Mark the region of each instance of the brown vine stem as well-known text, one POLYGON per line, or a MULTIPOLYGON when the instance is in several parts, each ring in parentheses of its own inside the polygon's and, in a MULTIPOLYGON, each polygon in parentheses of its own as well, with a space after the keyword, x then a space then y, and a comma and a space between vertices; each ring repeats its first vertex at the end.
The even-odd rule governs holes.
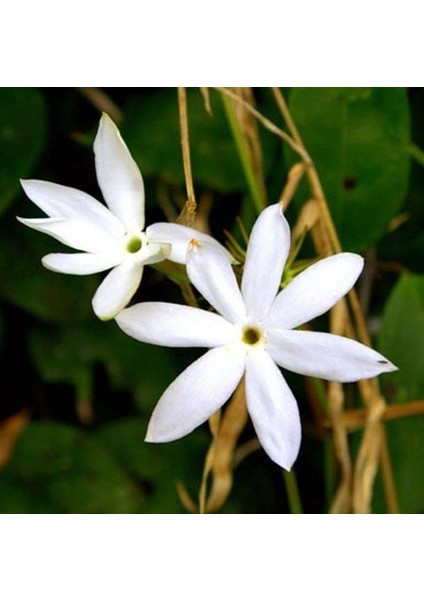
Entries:
POLYGON ((288 179, 281 193, 279 201, 281 205, 283 210, 285 211, 289 205, 297 189, 299 184, 305 173, 306 167, 304 163, 296 163, 290 170, 288 174, 288 179))
POLYGON ((231 90, 227 88, 216 87, 214 89, 238 102, 248 111, 255 116, 258 121, 267 129, 285 141, 302 159, 307 165, 311 164, 311 160, 305 148, 297 143, 293 138, 274 124, 257 110, 249 103, 231 90))
MULTIPOLYGON (((333 246, 335 252, 342 252, 342 248, 324 193, 318 174, 311 159, 306 173, 313 195, 319 203, 330 240, 333 246)), ((370 338, 361 307, 355 290, 351 290, 348 295, 358 332, 358 336, 363 343, 370 346, 370 338)), ((293 138, 299 146, 304 148, 304 144, 292 118, 286 102, 278 88, 271 88, 278 106, 290 132, 293 138)))
POLYGON ((76 87, 77 91, 91 104, 98 110, 101 112, 106 112, 118 126, 123 121, 123 115, 122 111, 116 103, 102 89, 93 87, 76 87))
MULTIPOLYGON (((352 462, 350 457, 347 431, 340 419, 344 402, 344 391, 342 385, 332 381, 328 386, 327 392, 329 413, 332 425, 334 451, 340 467, 341 475, 339 486, 331 503, 329 513, 345 513, 350 511, 352 506, 351 494, 353 470, 352 462)), ((314 227, 313 234, 314 242, 320 254, 326 255, 341 251, 341 245, 335 227, 333 223, 319 178, 315 168, 312 162, 306 166, 306 172, 313 198, 317 202, 321 217, 314 227)), ((284 98, 278 88, 272 88, 274 97, 289 131, 299 146, 304 147, 303 141, 292 118, 284 98)), ((330 330, 343 336, 348 316, 344 299, 332 309, 330 316, 330 330)))
POLYGON ((201 87, 200 89, 204 104, 206 112, 211 116, 213 115, 210 102, 209 90, 208 87, 201 87))
MULTIPOLYGON (((352 506, 351 499, 352 474, 353 470, 349 449, 347 432, 340 418, 343 410, 344 400, 344 392, 342 384, 338 382, 329 382, 327 390, 328 400, 328 405, 330 416, 333 426, 333 436, 334 450, 340 465, 341 475, 340 484, 334 498, 331 503, 329 512, 333 514, 337 514, 350 512, 352 506)), ((343 335, 346 321, 348 315, 346 303, 343 299, 333 307, 330 313, 330 331, 336 334, 343 335)))
MULTIPOLYGON (((384 413, 382 415, 382 420, 387 421, 419 415, 424 415, 424 400, 416 400, 418 401, 413 401, 386 406, 384 413)), ((362 408, 345 411, 341 414, 340 418, 344 426, 352 432, 362 428, 365 426, 366 416, 366 410, 362 408)), ((321 419, 321 425, 327 428, 332 427, 331 422, 328 418, 321 419)))
POLYGON ((191 166, 187 107, 187 96, 185 87, 178 87, 178 99, 180 126, 181 139, 183 163, 187 195, 187 200, 178 219, 181 223, 188 226, 192 225, 195 217, 197 205, 195 196, 191 166))
MULTIPOLYGON (((359 513, 370 512, 372 489, 377 469, 378 460, 382 457, 381 451, 386 445, 385 431, 381 421, 381 416, 384 412, 385 402, 379 392, 379 384, 377 379, 358 382, 363 401, 367 409, 367 418, 354 470, 352 500, 354 511, 359 513)), ((311 159, 306 173, 313 195, 319 203, 326 228, 334 252, 341 252, 342 248, 328 206, 318 174, 311 159)), ((358 337, 364 344, 370 346, 370 338, 363 313, 355 290, 350 290, 348 297, 358 337)), ((306 151, 303 141, 292 118, 286 102, 279 88, 272 88, 274 97, 289 131, 297 146, 306 151)), ((388 506, 390 510, 397 505, 393 475, 388 452, 386 452, 384 466, 382 470, 384 487, 388 506)), ((338 430, 338 437, 343 430, 343 437, 347 436, 346 430, 340 422, 341 411, 337 411, 333 425, 338 430)), ((347 330, 351 329, 348 317, 345 322, 347 330)), ((342 486, 339 493, 346 484, 342 480, 342 486)))
POLYGON ((211 487, 206 504, 206 512, 215 512, 224 504, 231 490, 233 479, 234 455, 238 440, 246 424, 248 415, 245 398, 244 377, 239 384, 223 415, 220 420, 217 434, 214 440, 216 448, 211 466, 213 478, 211 487))

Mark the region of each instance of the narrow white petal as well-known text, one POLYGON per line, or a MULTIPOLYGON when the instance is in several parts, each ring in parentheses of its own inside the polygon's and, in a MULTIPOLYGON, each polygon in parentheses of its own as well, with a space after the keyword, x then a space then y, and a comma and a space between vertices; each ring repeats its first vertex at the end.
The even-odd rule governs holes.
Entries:
POLYGON ((141 279, 144 266, 135 264, 131 261, 128 261, 115 267, 105 278, 97 290, 92 301, 94 313, 102 320, 109 320, 114 318, 129 302, 139 286, 141 279))
POLYGON ((246 397, 248 410, 261 445, 272 460, 285 469, 290 470, 299 452, 301 437, 301 426, 297 403, 282 375, 270 356, 264 351, 249 352, 246 361, 246 397))
POLYGON ((235 328, 219 315, 193 307, 160 302, 145 302, 128 308, 122 311, 116 318, 118 324, 124 332, 140 341, 164 346, 177 347, 213 347, 225 345, 235 336, 235 328))
POLYGON ((246 313, 244 302, 228 257, 220 249, 206 242, 201 242, 190 243, 187 255, 187 272, 190 280, 197 289, 212 306, 229 321, 233 323, 239 323, 245 319, 246 313))
POLYGON ((308 268, 300 274, 279 293, 272 306, 266 321, 268 326, 289 329, 294 328, 326 312, 351 289, 362 271, 364 262, 362 257, 356 254, 348 253, 341 253, 336 255, 323 259, 308 268))
POLYGON ((42 210, 50 217, 62 219, 83 219, 91 224, 98 231, 113 237, 120 237, 126 232, 119 220, 102 204, 89 195, 83 192, 70 187, 59 185, 54 183, 36 180, 21 180, 22 187, 29 198, 42 210))
POLYGON ((224 346, 210 350, 181 373, 177 379, 169 386, 160 399, 151 417, 145 441, 154 442, 166 442, 178 439, 188 434, 205 421, 225 403, 235 389, 243 374, 245 353, 237 346, 224 346))
POLYGON ((275 329, 268 333, 268 351, 275 361, 282 367, 300 374, 317 377, 333 381, 346 382, 351 382, 376 376, 382 373, 396 370, 398 369, 383 356, 374 350, 356 341, 337 335, 326 333, 303 331, 279 330, 275 329))
POLYGON ((94 145, 96 171, 99 184, 104 198, 110 209, 118 218, 127 230, 132 231, 142 230, 144 226, 144 186, 142 177, 138 167, 133 159, 116 126, 107 114, 103 113, 94 145))
POLYGON ((119 248, 119 244, 115 238, 111 237, 103 231, 99 230, 88 221, 83 218, 64 219, 56 218, 40 218, 30 219, 17 217, 18 221, 33 229, 49 235, 64 244, 76 249, 88 252, 99 253, 103 252, 112 253, 116 252, 119 248))
POLYGON ((282 212, 280 204, 276 204, 268 207, 262 212, 256 221, 252 230, 247 251, 241 287, 247 310, 250 317, 260 320, 266 316, 279 289, 284 266, 290 249, 290 230, 286 219, 282 212))
POLYGON ((235 260, 225 247, 212 237, 195 229, 181 225, 180 224, 160 222, 149 226, 146 230, 146 234, 154 241, 159 242, 168 243, 172 244, 171 253, 168 260, 182 264, 186 264, 186 257, 189 242, 194 239, 200 242, 207 242, 216 247, 221 249, 224 254, 226 254, 230 262, 235 262, 235 260))
POLYGON ((123 258, 119 255, 98 254, 88 253, 77 253, 73 254, 61 253, 54 253, 46 255, 42 259, 43 266, 53 271, 68 274, 83 275, 101 272, 116 266, 123 258))

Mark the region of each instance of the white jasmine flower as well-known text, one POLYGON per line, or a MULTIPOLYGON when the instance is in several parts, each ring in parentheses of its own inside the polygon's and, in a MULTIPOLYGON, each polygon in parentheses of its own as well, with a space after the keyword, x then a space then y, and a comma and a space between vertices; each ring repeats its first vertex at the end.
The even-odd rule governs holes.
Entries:
POLYGON ((141 341, 168 346, 191 346, 212 348, 183 372, 166 390, 159 401, 150 420, 146 441, 165 442, 180 438, 208 419, 230 396, 244 374, 247 406, 259 440, 271 459, 289 471, 297 456, 301 438, 301 429, 297 403, 277 365, 300 374, 345 382, 371 377, 397 368, 377 352, 353 340, 332 334, 294 330, 300 325, 326 312, 353 286, 363 267, 363 258, 351 253, 343 253, 321 260, 308 268, 279 292, 280 281, 290 246, 289 226, 278 205, 271 205, 262 212, 252 229, 240 291, 231 266, 220 250, 195 241, 191 245, 187 258, 187 272, 193 284, 220 314, 216 314, 195 308, 156 302, 139 304, 125 310, 117 317, 118 324, 128 334, 141 341))
POLYGON ((143 179, 138 168, 113 121, 103 113, 94 144, 96 174, 99 185, 108 208, 89 195, 76 189, 44 181, 31 180, 21 181, 27 195, 49 217, 30 219, 17 217, 20 222, 34 229, 48 234, 63 243, 81 252, 69 254, 63 253, 48 254, 42 258, 43 265, 50 270, 68 274, 85 275, 112 269, 98 288, 92 302, 95 314, 103 320, 111 319, 128 304, 140 284, 144 266, 167 259, 184 264, 188 241, 193 237, 225 251, 228 261, 233 257, 211 237, 181 225, 165 223, 157 223, 144 230, 145 219, 143 179))

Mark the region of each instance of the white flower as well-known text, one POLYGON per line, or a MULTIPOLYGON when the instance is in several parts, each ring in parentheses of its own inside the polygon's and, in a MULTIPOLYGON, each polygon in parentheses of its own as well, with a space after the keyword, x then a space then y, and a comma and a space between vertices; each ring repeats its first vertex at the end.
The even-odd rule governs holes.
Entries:
POLYGON ((353 286, 363 267, 363 259, 355 254, 343 253, 321 260, 308 268, 278 293, 282 274, 290 247, 290 229, 279 205, 271 205, 261 213, 251 233, 240 291, 232 269, 221 250, 196 242, 192 243, 187 258, 187 269, 190 280, 220 315, 190 307, 164 303, 143 303, 124 310, 116 319, 120 327, 128 334, 142 341, 161 345, 185 347, 191 346, 212 348, 183 372, 166 390, 157 404, 149 424, 146 441, 165 442, 180 438, 208 419, 230 396, 244 374, 247 406, 258 437, 264 449, 277 464, 289 470, 297 457, 301 436, 299 413, 296 401, 277 365, 300 374, 346 383, 397 369, 377 352, 353 340, 332 334, 295 330, 300 325, 326 312, 353 286))
MULTIPOLYGON (((32 228, 48 234, 63 243, 82 252, 69 254, 57 253, 46 255, 41 261, 46 268, 62 273, 84 275, 112 269, 100 285, 93 298, 93 309, 97 316, 103 320, 111 319, 128 304, 140 284, 144 266, 167 259, 184 264, 188 241, 193 237, 224 250, 222 246, 211 237, 181 225, 165 223, 159 223, 149 226, 144 233, 144 184, 139 170, 113 121, 103 113, 94 145, 96 174, 100 188, 108 208, 89 195, 76 189, 48 182, 33 180, 22 181, 22 185, 29 198, 47 214, 48 218, 27 219, 18 217, 19 221, 32 228)), ((231 261, 231 255, 225 251, 227 259, 231 261)))

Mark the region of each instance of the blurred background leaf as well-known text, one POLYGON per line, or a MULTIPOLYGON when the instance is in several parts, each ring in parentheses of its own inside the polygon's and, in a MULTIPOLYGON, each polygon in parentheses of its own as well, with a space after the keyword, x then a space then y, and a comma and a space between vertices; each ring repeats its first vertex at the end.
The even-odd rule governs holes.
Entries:
MULTIPOLYGON (((405 90, 398 88, 293 88, 290 93, 289 106, 293 117, 318 171, 335 224, 345 250, 362 251, 379 239, 402 204, 407 191, 410 159, 408 146, 410 138, 410 124, 408 103, 405 90)), ((298 198, 307 199, 304 187, 298 198)), ((292 162, 293 155, 287 152, 292 162)))
POLYGON ((32 88, 0 88, 0 213, 4 211, 16 196, 20 189, 19 179, 28 177, 41 154, 45 140, 47 127, 46 118, 46 109, 43 95, 37 90, 32 88))
POLYGON ((391 399, 398 402, 414 400, 424 396, 424 358, 423 354, 424 344, 424 276, 405 273, 400 277, 389 298, 384 311, 381 329, 378 338, 378 348, 384 354, 391 357, 392 361, 399 367, 398 371, 386 375, 385 379, 391 399))
MULTIPOLYGON (((145 176, 160 175, 172 183, 183 186, 184 182, 184 174, 182 162, 177 94, 176 89, 162 89, 150 94, 130 99, 124 108, 125 119, 122 129, 122 133, 135 159, 142 167, 145 176)), ((233 192, 245 188, 245 180, 220 98, 216 94, 212 94, 212 116, 207 113, 199 88, 187 89, 192 167, 196 182, 205 186, 223 192, 233 192)))
POLYGON ((131 390, 135 404, 143 411, 151 410, 166 387, 178 374, 179 366, 175 358, 175 352, 168 348, 143 344, 123 334, 114 322, 104 323, 93 319, 90 323, 84 326, 67 326, 62 328, 34 329, 29 338, 29 347, 34 362, 43 380, 53 383, 69 383, 78 389, 85 380, 94 376, 95 366, 102 366, 113 387, 118 390, 131 390))
POLYGON ((74 323, 88 318, 92 314, 91 299, 95 291, 99 280, 96 276, 90 277, 69 276, 52 272, 42 267, 41 260, 42 256, 63 247, 44 234, 36 235, 29 229, 23 226, 12 216, 10 220, 6 220, 0 224, 0 232, 2 243, 2 250, 0 254, 0 297, 5 300, 32 314, 44 322, 63 322, 74 323))
MULTIPOLYGON (((29 497, 27 501, 33 501, 35 509, 40 508, 44 511, 44 503, 55 506, 56 512, 101 513, 128 513, 139 512, 143 505, 143 493, 133 483, 110 454, 90 436, 78 429, 64 424, 52 422, 39 422, 30 424, 17 443, 13 459, 2 473, 6 482, 21 489, 21 498, 29 497)), ((0 510, 6 513, 10 498, 0 495, 0 510)))
MULTIPOLYGON (((405 274, 398 281, 389 298, 384 311, 381 329, 378 338, 378 349, 387 356, 399 367, 399 371, 388 374, 383 379, 385 391, 390 403, 402 403, 424 399, 424 277, 419 275, 405 274)), ((394 475, 401 511, 405 513, 424 513, 424 446, 423 441, 424 415, 417 415, 388 422, 386 426, 394 475)), ((381 495, 375 495, 374 505, 382 512, 381 495)))

